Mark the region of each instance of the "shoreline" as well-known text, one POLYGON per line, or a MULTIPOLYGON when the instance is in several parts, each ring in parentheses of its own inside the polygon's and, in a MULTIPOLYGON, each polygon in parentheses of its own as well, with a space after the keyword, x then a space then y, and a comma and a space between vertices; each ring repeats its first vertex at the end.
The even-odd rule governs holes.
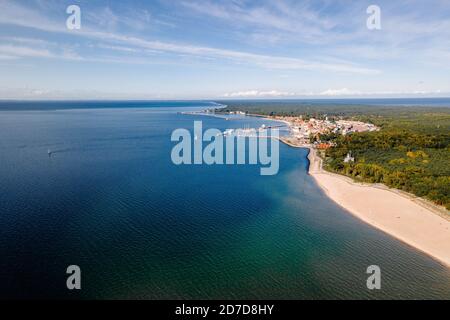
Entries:
POLYGON ((309 173, 320 187, 330 199, 359 219, 428 255, 447 267, 450 267, 450 220, 439 213, 435 207, 422 199, 415 201, 417 197, 408 194, 395 191, 384 186, 382 187, 369 184, 354 182, 351 178, 322 170, 322 159, 316 154, 316 150, 309 146, 303 146, 308 149, 309 173))
MULTIPOLYGON (((305 148, 309 150, 307 157, 309 161, 308 173, 331 200, 360 220, 420 251, 444 266, 450 269, 450 216, 445 208, 441 208, 427 200, 399 190, 390 188, 381 184, 371 184, 355 182, 349 177, 325 171, 322 167, 322 159, 318 156, 315 148, 310 144, 296 143, 287 137, 279 136, 278 140, 291 147, 298 148, 305 148)), ((274 119, 269 116, 254 114, 245 115, 283 123, 290 127, 290 123, 283 120, 274 119)))

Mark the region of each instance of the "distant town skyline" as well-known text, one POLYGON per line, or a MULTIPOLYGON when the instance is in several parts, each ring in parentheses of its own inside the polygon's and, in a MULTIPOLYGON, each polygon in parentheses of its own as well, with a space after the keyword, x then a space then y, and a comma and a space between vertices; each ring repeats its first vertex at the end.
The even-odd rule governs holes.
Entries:
POLYGON ((340 98, 427 97, 450 97, 450 7, 446 0, 420 1, 327 1, 264 0, 260 1, 229 0, 218 1, 170 1, 166 0, 113 2, 104 0, 92 1, 23 0, 17 1, 0 0, 0 99, 193 99, 340 98), (80 7, 81 28, 71 30, 66 23, 71 14, 66 11, 71 4, 80 7), (380 28, 372 30, 366 24, 372 13, 366 9, 372 5, 380 7, 380 28))

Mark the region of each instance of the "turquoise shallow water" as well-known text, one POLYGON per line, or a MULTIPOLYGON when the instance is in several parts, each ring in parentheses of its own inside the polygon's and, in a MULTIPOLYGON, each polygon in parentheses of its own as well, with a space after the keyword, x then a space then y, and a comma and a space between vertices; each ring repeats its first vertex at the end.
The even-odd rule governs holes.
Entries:
MULTIPOLYGON (((450 298, 450 270, 421 253, 356 219, 328 199, 307 174, 306 150, 280 145, 280 173, 275 176, 261 176, 257 166, 174 166, 169 155, 173 145, 169 137, 175 128, 193 128, 193 120, 202 120, 205 129, 268 125, 266 120, 251 118, 226 120, 204 116, 181 115, 177 112, 194 109, 197 104, 169 103, 156 106, 128 105, 124 103, 107 109, 51 108, 43 110, 0 111, 0 269, 0 298, 119 298, 156 299, 169 298, 276 299, 415 298, 450 298), (65 268, 71 263, 82 268, 82 291, 67 292, 65 268), (374 292, 366 289, 366 268, 374 263, 382 269, 382 290, 374 292), (52 158, 47 156, 47 149, 53 150, 52 158)), ((108 107, 107 102, 93 107, 108 107)))

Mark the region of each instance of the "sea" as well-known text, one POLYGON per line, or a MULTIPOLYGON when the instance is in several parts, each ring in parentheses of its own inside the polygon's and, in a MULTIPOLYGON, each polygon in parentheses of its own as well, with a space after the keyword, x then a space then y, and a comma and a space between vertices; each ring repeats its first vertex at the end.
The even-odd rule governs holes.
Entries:
POLYGON ((347 299, 450 299, 450 269, 421 252, 362 222, 327 197, 308 174, 307 149, 294 149, 280 143, 279 173, 271 176, 260 176, 260 167, 253 165, 175 165, 171 160, 172 132, 181 127, 193 131, 194 121, 202 121, 204 129, 216 128, 221 130, 277 124, 265 119, 241 116, 228 118, 186 113, 216 107, 216 103, 204 101, 85 101, 21 102, 3 101, 0 105, 0 299, 347 299), (66 270, 71 265, 79 266, 81 273, 81 290, 68 290, 66 270), (381 290, 368 290, 368 267, 374 265, 381 269, 381 290))

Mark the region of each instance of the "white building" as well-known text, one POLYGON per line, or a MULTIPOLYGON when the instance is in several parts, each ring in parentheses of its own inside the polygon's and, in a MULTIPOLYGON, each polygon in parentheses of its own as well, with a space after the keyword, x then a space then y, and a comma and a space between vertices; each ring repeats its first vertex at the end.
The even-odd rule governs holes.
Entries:
POLYGON ((354 157, 351 156, 351 153, 348 153, 344 159, 344 163, 354 162, 355 161, 354 157))

